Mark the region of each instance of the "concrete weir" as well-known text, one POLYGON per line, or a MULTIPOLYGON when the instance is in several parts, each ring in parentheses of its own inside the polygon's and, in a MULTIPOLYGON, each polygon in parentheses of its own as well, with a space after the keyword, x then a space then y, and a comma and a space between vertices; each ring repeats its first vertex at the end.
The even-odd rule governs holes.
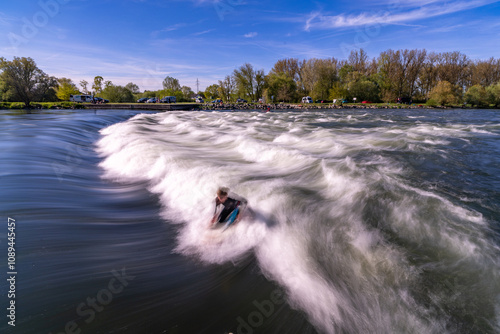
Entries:
POLYGON ((121 109, 144 110, 155 110, 159 111, 182 110, 193 110, 198 109, 199 104, 186 104, 182 103, 176 104, 165 104, 161 103, 155 104, 130 104, 122 103, 118 104, 112 103, 107 103, 105 104, 84 104, 86 109, 121 109))

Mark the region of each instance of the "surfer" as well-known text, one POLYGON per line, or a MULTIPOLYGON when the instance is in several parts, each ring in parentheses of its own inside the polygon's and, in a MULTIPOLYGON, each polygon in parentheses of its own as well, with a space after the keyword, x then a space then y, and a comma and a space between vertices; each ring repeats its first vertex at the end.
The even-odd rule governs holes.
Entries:
POLYGON ((220 187, 217 191, 216 195, 215 204, 215 208, 214 215, 211 221, 211 226, 215 223, 227 223, 231 224, 232 222, 227 222, 232 217, 228 217, 237 209, 238 209, 236 217, 234 220, 234 224, 240 221, 241 216, 245 209, 247 204, 247 200, 241 197, 232 195, 232 197, 229 197, 229 188, 225 187, 220 187))

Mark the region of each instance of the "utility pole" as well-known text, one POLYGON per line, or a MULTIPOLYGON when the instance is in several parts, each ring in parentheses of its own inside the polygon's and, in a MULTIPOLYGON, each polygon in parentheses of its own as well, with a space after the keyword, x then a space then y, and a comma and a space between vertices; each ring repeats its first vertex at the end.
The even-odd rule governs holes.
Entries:
POLYGON ((197 90, 197 95, 199 92, 199 82, 198 77, 196 82, 197 90))

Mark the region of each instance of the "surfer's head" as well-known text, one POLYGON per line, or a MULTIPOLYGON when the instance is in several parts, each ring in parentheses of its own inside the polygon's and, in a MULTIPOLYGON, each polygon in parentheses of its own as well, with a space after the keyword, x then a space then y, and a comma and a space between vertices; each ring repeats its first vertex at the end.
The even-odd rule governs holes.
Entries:
POLYGON ((225 187, 219 187, 216 194, 217 194, 217 198, 222 202, 223 202, 227 199, 229 190, 229 188, 225 187))

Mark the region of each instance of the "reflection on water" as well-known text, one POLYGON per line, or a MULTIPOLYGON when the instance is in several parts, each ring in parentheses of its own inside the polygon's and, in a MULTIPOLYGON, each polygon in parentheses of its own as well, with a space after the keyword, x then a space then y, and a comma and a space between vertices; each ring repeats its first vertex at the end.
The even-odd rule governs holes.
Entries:
MULTIPOLYGON (((1 189, 2 216, 17 219, 17 312, 15 329, 2 322, 0 330, 14 333, 56 333, 68 331, 87 333, 330 333, 396 332, 435 333, 476 332, 493 333, 499 330, 498 307, 499 285, 498 242, 500 202, 500 121, 496 111, 379 111, 337 111, 268 113, 248 112, 175 112, 137 115, 132 111, 62 111, 27 114, 6 112, 0 114, 1 189), (250 200, 252 210, 239 225, 224 232, 207 229, 215 188, 223 184, 250 200)), ((6 255, 2 255, 0 270, 6 271, 6 255)), ((0 231, 1 240, 6 240, 7 229, 0 231)), ((1 291, 9 290, 4 280, 1 291)))

